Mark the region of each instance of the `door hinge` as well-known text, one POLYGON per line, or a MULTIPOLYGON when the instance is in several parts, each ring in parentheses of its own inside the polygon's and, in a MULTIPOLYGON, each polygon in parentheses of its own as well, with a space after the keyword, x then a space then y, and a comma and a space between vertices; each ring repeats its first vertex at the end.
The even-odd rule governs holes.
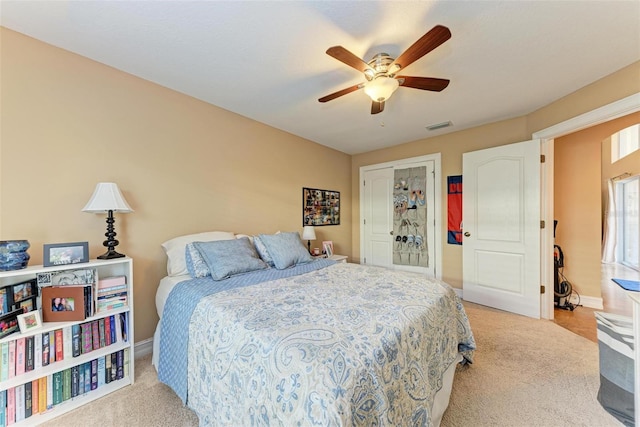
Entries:
POLYGON ((363 263, 366 264, 366 257, 363 258, 363 263))
POLYGON ((366 219, 363 220, 363 225, 366 225, 366 219))
POLYGON ((363 186, 366 186, 366 180, 363 180, 363 186))
POLYGON ((540 156, 540 161, 541 163, 545 163, 546 158, 544 154, 543 154, 541 155, 540 156))
POLYGON ((541 220, 540 223, 540 228, 543 229, 544 229, 546 225, 544 220, 541 220))
POLYGON ((543 294, 545 293, 545 287, 546 286, 542 285, 540 287, 540 293, 543 294))

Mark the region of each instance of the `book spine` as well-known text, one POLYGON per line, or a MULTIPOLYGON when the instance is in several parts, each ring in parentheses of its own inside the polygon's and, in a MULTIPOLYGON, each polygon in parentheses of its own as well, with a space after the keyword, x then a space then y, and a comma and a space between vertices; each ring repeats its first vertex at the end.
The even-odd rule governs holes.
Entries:
POLYGON ((42 366, 46 366, 49 365, 50 361, 50 333, 46 332, 42 334, 42 366))
POLYGON ((105 318, 104 319, 105 339, 105 346, 110 346, 108 345, 112 344, 111 337, 111 331, 110 316, 105 318))
POLYGON ((32 413, 36 415, 39 411, 39 382, 36 378, 36 380, 32 380, 31 384, 32 394, 32 413))
POLYGON ((92 351, 92 338, 91 323, 81 323, 82 343, 82 353, 84 354, 88 353, 92 351))
POLYGON ((62 371, 58 371, 53 374, 53 398, 52 402, 53 406, 60 404, 63 400, 62 396, 63 394, 62 390, 63 386, 63 376, 62 371))
POLYGON ((128 330, 129 332, 128 323, 128 312, 124 312, 119 314, 121 319, 122 337, 122 342, 128 342, 128 330))
POLYGON ((7 425, 6 422, 6 413, 7 401, 6 403, 7 397, 7 392, 8 391, 4 390, 0 392, 0 427, 4 427, 7 425))
POLYGON ((125 290, 126 291, 121 291, 108 294, 99 294, 98 297, 98 302, 101 302, 102 300, 113 299, 118 299, 124 297, 125 301, 127 296, 127 291, 125 290))
POLYGON ((102 386, 106 383, 106 362, 105 357, 101 357, 97 359, 98 368, 97 366, 97 370, 98 375, 97 382, 97 388, 101 387, 102 386))
POLYGON ((109 356, 111 356, 111 381, 115 381, 117 378, 117 365, 118 361, 117 357, 117 353, 113 353, 109 356))
POLYGON ((117 285, 98 289, 97 294, 98 296, 113 293, 119 292, 127 289, 127 285, 125 284, 121 284, 123 285, 117 285))
POLYGON ((110 342, 113 343, 117 342, 116 337, 116 324, 115 317, 116 316, 113 315, 109 316, 110 330, 110 336, 111 334, 110 342))
POLYGON ((48 410, 52 408, 53 406, 53 399, 54 383, 53 374, 51 374, 46 377, 46 409, 48 410))
POLYGON ((99 364, 98 359, 95 359, 90 362, 90 389, 93 390, 97 389, 99 381, 98 380, 98 366, 99 364))
POLYGON ((16 423, 25 419, 25 388, 23 384, 15 387, 15 407, 16 412, 15 419, 16 423))
POLYGON ((126 347, 124 350, 124 376, 129 378, 130 374, 130 347, 126 347))
POLYGON ((25 346, 26 346, 24 337, 23 337, 16 340, 16 360, 15 375, 17 376, 23 374, 25 371, 25 346))
POLYGON ((1 346, 2 359, 0 367, 0 381, 6 381, 9 377, 9 342, 4 342, 1 346))
POLYGON ((124 350, 122 349, 117 352, 117 357, 116 355, 117 362, 116 379, 120 379, 124 378, 124 350))
POLYGON ((7 425, 15 424, 16 406, 15 408, 16 403, 15 398, 15 387, 7 389, 7 425))
POLYGON ((73 357, 77 357, 81 355, 81 340, 80 331, 81 329, 79 324, 75 324, 71 326, 72 332, 72 355, 73 357))
POLYGON ((32 383, 28 382, 24 384, 24 397, 25 401, 24 408, 24 418, 28 418, 31 417, 32 413, 32 383))
POLYGON ((105 323, 104 318, 100 318, 99 320, 98 318, 99 334, 99 340, 100 348, 102 348, 106 346, 105 327, 105 323))
POLYGON ((35 343, 35 336, 29 336, 25 338, 25 346, 26 350, 25 351, 26 355, 25 364, 25 371, 27 372, 33 370, 35 365, 34 359, 35 343))
POLYGON ((39 385, 38 384, 39 396, 39 413, 44 413, 47 409, 47 404, 48 396, 47 398, 48 390, 48 382, 47 384, 48 377, 46 376, 38 379, 39 385))
POLYGON ((73 342, 72 327, 66 327, 62 328, 63 334, 63 351, 64 357, 68 358, 72 357, 73 351, 73 342))
POLYGON ((70 397, 73 398, 79 395, 79 382, 80 380, 79 365, 76 365, 70 368, 71 372, 71 376, 70 385, 71 390, 70 397))
POLYGON ((63 384, 62 382, 63 401, 68 401, 71 397, 71 393, 72 389, 71 384, 72 383, 71 378, 71 368, 68 368, 63 371, 63 384))
POLYGON ((111 355, 107 355, 104 357, 105 361, 105 383, 107 383, 107 384, 111 382, 111 361, 112 363, 111 355))
POLYGON ((64 350, 63 337, 63 333, 62 329, 57 329, 54 334, 55 338, 55 359, 56 361, 60 361, 64 360, 64 350))
POLYGON ((92 345, 94 350, 100 348, 99 333, 99 328, 98 321, 93 319, 92 324, 92 345))
POLYGON ((34 336, 34 369, 37 370, 41 368, 42 366, 42 334, 38 334, 34 336))
POLYGON ((98 289, 102 289, 117 286, 126 285, 126 276, 111 276, 113 277, 108 277, 101 279, 98 280, 98 289))
POLYGON ((9 375, 8 373, 10 379, 11 378, 15 376, 16 359, 16 342, 17 341, 13 340, 9 342, 9 375))
POLYGON ((91 361, 83 364, 84 376, 84 388, 86 392, 88 392, 92 390, 91 386, 92 378, 92 363, 91 361))

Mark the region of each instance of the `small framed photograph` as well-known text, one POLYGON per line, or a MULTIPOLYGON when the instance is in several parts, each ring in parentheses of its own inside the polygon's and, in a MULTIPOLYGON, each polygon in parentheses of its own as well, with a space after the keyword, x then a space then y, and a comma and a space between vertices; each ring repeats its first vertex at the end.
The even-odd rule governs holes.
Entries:
POLYGON ((27 313, 21 314, 17 316, 18 325, 21 333, 23 333, 42 327, 42 322, 40 316, 39 310, 34 310, 27 313))
POLYGON ((333 243, 332 241, 323 241, 323 249, 327 257, 329 257, 333 255, 334 254, 333 243))
POLYGON ((38 293, 37 279, 32 279, 27 281, 12 285, 13 301, 15 307, 21 301, 37 297, 38 293))
POLYGON ((73 321, 84 320, 86 316, 85 303, 85 286, 53 286, 42 288, 41 297, 41 302, 43 321, 48 322, 73 321))
POLYGON ((75 243, 45 244, 44 247, 43 262, 45 267, 49 266, 64 265, 89 262, 88 242, 77 242, 75 243))
POLYGON ((38 298, 34 297, 32 298, 28 298, 14 304, 14 308, 17 309, 22 309, 24 313, 30 312, 34 310, 37 310, 37 299, 38 298))
POLYGON ((0 315, 6 314, 13 310, 13 305, 12 286, 7 286, 0 289, 0 315))
POLYGON ((22 314, 22 310, 18 309, 6 314, 0 315, 0 339, 15 332, 19 332, 19 327, 17 319, 18 315, 22 314))

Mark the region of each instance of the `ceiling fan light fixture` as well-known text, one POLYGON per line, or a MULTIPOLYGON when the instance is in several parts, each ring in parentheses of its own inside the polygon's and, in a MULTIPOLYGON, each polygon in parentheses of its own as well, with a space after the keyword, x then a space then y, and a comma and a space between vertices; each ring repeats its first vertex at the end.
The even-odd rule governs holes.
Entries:
POLYGON ((382 102, 387 100, 400 85, 397 79, 382 75, 366 83, 365 82, 364 91, 374 102, 382 102))

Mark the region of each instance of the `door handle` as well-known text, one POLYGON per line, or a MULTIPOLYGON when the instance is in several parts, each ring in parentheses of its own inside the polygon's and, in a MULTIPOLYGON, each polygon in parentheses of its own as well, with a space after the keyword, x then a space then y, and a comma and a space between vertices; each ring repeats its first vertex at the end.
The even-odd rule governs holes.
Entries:
POLYGON ((471 234, 468 232, 464 232, 464 236, 466 237, 470 237, 471 234))

